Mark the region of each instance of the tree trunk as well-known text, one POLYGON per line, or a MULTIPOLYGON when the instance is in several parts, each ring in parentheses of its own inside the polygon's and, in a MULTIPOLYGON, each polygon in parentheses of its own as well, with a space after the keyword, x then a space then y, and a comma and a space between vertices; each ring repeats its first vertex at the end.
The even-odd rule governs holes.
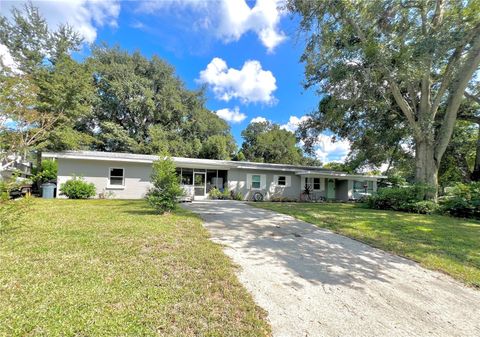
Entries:
POLYGON ((479 127, 478 131, 476 148, 475 161, 473 171, 471 175, 471 180, 474 181, 479 181, 480 179, 480 124, 479 127))
POLYGON ((418 183, 425 184, 430 186, 435 190, 431 191, 427 191, 421 197, 424 199, 436 199, 438 191, 438 174, 439 166, 434 156, 435 150, 433 141, 427 137, 416 140, 416 151, 415 155, 416 173, 416 182, 418 183))

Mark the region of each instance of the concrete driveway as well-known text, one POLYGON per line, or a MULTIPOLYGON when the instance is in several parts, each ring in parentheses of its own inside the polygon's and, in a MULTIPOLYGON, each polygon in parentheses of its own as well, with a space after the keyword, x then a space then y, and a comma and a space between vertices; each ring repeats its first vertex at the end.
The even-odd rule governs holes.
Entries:
POLYGON ((409 260, 395 256, 356 241, 284 215, 252 207, 241 202, 227 201, 204 201, 184 205, 202 217, 214 241, 223 245, 225 253, 239 266, 238 275, 240 280, 251 293, 258 304, 266 310, 275 336, 480 336, 480 291, 466 287, 446 275, 428 270, 409 260))

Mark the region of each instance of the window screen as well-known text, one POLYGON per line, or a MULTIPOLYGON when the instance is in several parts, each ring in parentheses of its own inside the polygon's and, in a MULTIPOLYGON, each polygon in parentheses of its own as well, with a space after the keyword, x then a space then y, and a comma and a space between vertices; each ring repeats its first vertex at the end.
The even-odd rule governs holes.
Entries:
POLYGON ((111 168, 110 171, 109 178, 110 180, 109 181, 110 185, 121 186, 125 185, 124 184, 124 169, 122 168, 111 168))
POLYGON ((259 189, 261 186, 261 179, 260 175, 252 175, 252 183, 251 187, 254 188, 259 189))

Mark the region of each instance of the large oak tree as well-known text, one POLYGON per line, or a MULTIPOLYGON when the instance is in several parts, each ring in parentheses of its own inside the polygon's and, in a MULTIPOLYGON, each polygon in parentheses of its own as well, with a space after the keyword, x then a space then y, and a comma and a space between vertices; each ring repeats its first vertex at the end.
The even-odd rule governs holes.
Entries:
MULTIPOLYGON (((384 114, 398 113, 413 139, 415 151, 415 176, 417 182, 438 186, 438 172, 441 160, 450 141, 466 88, 472 82, 480 64, 480 1, 417 0, 407 1, 389 0, 349 1, 345 0, 327 1, 292 0, 287 3, 288 10, 301 15, 301 30, 307 34, 307 44, 302 59, 306 66, 306 87, 318 86, 319 92, 328 94, 340 101, 366 103, 365 107, 370 108, 373 100, 383 99, 390 108, 377 111, 380 119, 384 114)), ((358 118, 362 118, 363 104, 357 104, 355 108, 358 118)), ((336 110, 345 115, 352 112, 336 110)))
POLYGON ((94 70, 95 85, 97 92, 97 98, 94 108, 95 117, 91 122, 91 128, 99 141, 96 146, 97 149, 107 151, 146 153, 156 153, 166 151, 174 156, 201 157, 216 159, 229 159, 235 154, 236 146, 227 123, 205 107, 205 98, 202 90, 188 90, 177 76, 173 67, 157 56, 148 59, 139 52, 130 53, 118 47, 110 47, 106 45, 93 47, 92 54, 88 61, 94 70))

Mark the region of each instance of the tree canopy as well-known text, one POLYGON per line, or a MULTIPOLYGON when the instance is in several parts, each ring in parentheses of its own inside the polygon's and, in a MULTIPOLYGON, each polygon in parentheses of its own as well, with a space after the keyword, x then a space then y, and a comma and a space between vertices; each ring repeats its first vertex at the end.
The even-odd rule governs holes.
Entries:
POLYGON ((280 125, 268 121, 260 122, 250 123, 242 133, 244 141, 239 154, 249 161, 272 163, 299 164, 320 165, 319 162, 309 157, 305 157, 302 150, 297 144, 297 140, 294 133, 280 128, 280 125))
POLYGON ((333 111, 326 119, 323 112, 317 115, 317 124, 312 124, 310 129, 334 128, 339 125, 363 138, 370 130, 374 130, 375 144, 389 135, 389 131, 404 133, 413 142, 415 153, 415 181, 437 186, 437 176, 442 158, 451 140, 460 105, 467 87, 475 81, 474 75, 480 63, 480 1, 388 1, 380 0, 351 2, 343 0, 333 1, 316 1, 290 0, 287 5, 288 9, 302 16, 301 28, 307 35, 307 44, 301 60, 305 63, 306 87, 318 86, 319 92, 328 94, 334 100, 333 111), (376 123, 375 119, 395 125, 395 129, 370 127, 376 123), (353 121, 356 129, 346 125, 345 121, 353 121))
POLYGON ((227 123, 205 107, 205 96, 202 90, 188 90, 175 73, 175 69, 156 55, 149 59, 137 52, 130 53, 120 48, 101 45, 92 47, 91 56, 81 63, 72 58, 71 53, 79 49, 83 39, 68 25, 63 25, 52 31, 34 6, 30 2, 21 10, 13 8, 11 18, 0 17, 0 43, 6 46, 15 63, 11 69, 2 64, 0 75, 0 136, 3 155, 18 154, 23 156, 32 151, 86 149, 141 153, 157 153, 166 151, 174 156, 199 157, 218 159, 230 159, 235 155, 236 145, 227 123))
POLYGON ((77 63, 70 57, 69 52, 78 48, 82 40, 68 25, 59 26, 56 31, 51 31, 45 21, 31 4, 26 4, 23 11, 12 9, 12 21, 0 16, 0 43, 7 47, 15 64, 14 68, 2 65, 0 77, 0 114, 4 122, 0 125, 1 137, 4 142, 3 154, 8 155, 14 153, 24 155, 31 150, 59 150, 69 148, 77 148, 92 141, 91 137, 81 131, 84 120, 91 117, 91 102, 94 93, 91 73, 86 65, 77 63))
POLYGON ((117 47, 112 48, 102 45, 94 48, 88 62, 92 66, 97 98, 94 108, 94 117, 91 127, 99 141, 94 147, 99 150, 124 152, 155 153, 166 151, 174 156, 201 157, 219 159, 230 159, 235 152, 236 146, 227 123, 205 108, 205 99, 203 91, 193 91, 186 89, 183 83, 175 74, 174 68, 155 55, 149 60, 137 52, 131 54, 117 47))

